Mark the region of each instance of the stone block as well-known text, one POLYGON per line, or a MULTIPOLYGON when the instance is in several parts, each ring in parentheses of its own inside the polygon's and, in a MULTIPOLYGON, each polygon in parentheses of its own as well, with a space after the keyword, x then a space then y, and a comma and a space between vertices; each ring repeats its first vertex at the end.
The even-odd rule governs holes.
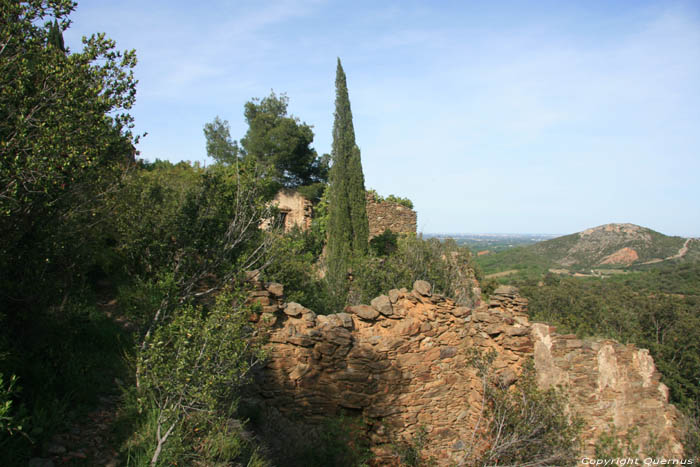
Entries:
POLYGON ((271 282, 266 285, 266 290, 272 294, 274 296, 279 298, 283 296, 284 288, 282 284, 271 282))
POLYGON ((392 304, 389 297, 385 295, 382 295, 375 298, 371 301, 371 306, 380 313, 385 316, 389 316, 393 315, 393 309, 392 304))
POLYGON ((347 312, 354 314, 364 320, 371 321, 375 319, 379 316, 379 312, 372 307, 367 305, 358 305, 354 306, 350 306, 346 308, 347 312))
POLYGON ((431 286, 429 282, 422 280, 418 280, 414 282, 413 289, 414 291, 423 296, 430 296, 431 294, 431 286))
POLYGON ((307 313, 311 311, 296 302, 290 302, 286 304, 284 310, 283 308, 284 313, 290 316, 294 317, 298 317, 302 315, 302 313, 307 313))
POLYGON ((392 304, 393 304, 397 303, 400 297, 401 293, 398 289, 392 289, 388 292, 388 296, 392 304))

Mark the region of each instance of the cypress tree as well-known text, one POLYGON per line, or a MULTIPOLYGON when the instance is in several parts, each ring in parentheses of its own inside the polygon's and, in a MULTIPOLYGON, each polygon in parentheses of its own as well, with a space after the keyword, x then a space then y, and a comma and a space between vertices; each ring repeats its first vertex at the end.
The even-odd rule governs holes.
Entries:
POLYGON ((48 44, 55 47, 65 53, 65 48, 63 36, 62 32, 58 24, 57 20, 54 20, 54 23, 50 26, 48 34, 48 44))
POLYGON ((328 235, 328 277, 335 294, 346 294, 347 288, 346 276, 353 260, 365 254, 368 247, 368 221, 366 211, 365 191, 360 152, 355 142, 355 136, 345 74, 338 58, 336 77, 336 93, 332 151, 333 164, 330 171, 328 235))

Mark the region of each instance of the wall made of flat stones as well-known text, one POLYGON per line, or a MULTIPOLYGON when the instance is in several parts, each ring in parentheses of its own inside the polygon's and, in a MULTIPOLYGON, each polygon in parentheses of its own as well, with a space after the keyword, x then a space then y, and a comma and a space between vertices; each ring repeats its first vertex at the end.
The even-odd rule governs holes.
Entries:
POLYGON ((377 201, 373 194, 368 192, 366 195, 366 207, 369 224, 369 239, 382 234, 387 228, 395 233, 411 233, 415 234, 417 231, 417 216, 415 211, 407 207, 391 201, 377 201))
MULTIPOLYGON (((570 397, 570 412, 580 414, 586 422, 584 434, 585 452, 589 454, 600 432, 615 424, 619 437, 637 427, 636 439, 643 442, 655 436, 667 457, 679 457, 682 452, 681 435, 676 428, 677 412, 667 401, 668 394, 648 352, 611 341, 580 341, 571 336, 557 334, 553 328, 541 323, 530 323, 527 314, 527 300, 519 296, 514 288, 500 287, 488 302, 473 308, 457 306, 452 300, 430 293, 430 284, 418 280, 412 290, 393 290, 365 305, 349 307, 342 313, 324 316, 295 303, 283 303, 281 284, 259 284, 251 299, 262 304, 262 312, 251 317, 269 336, 267 365, 258 372, 251 392, 261 405, 272 410, 291 424, 317 423, 334 414, 349 412, 363 418, 365 434, 380 465, 396 464, 395 444, 403 440, 411 440, 422 427, 429 433, 424 454, 435 458, 437 465, 459 465, 465 455, 482 408, 482 385, 474 370, 468 363, 468 349, 495 350, 498 356, 494 364, 494 372, 503 381, 515 382, 524 363, 533 357, 541 386, 561 385, 570 397)), ((642 451, 650 444, 639 441, 642 451)))

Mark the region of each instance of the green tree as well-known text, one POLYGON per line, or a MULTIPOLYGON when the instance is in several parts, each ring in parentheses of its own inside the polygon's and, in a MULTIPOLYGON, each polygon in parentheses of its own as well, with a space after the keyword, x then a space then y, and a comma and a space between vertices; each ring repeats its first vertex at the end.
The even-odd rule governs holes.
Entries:
POLYGON ((48 44, 49 44, 64 52, 66 51, 62 32, 57 20, 54 20, 54 22, 51 26, 49 31, 48 40, 48 44))
POLYGON ((341 291, 347 288, 346 277, 353 260, 366 254, 368 247, 368 221, 366 212, 365 189, 359 149, 355 142, 355 136, 345 74, 338 58, 336 77, 336 87, 335 116, 333 132, 332 159, 333 164, 330 171, 328 235, 328 277, 333 289, 341 291))
POLYGON ((326 181, 327 175, 326 159, 319 158, 315 150, 310 146, 314 137, 312 127, 287 113, 289 98, 282 93, 279 98, 273 91, 269 96, 261 99, 256 98, 245 104, 244 114, 249 127, 247 133, 241 140, 241 145, 246 154, 267 165, 273 177, 284 186, 293 188, 326 181))
POLYGON ((60 31, 69 25, 68 15, 75 7, 74 2, 62 0, 35 0, 21 2, 2 0, 0 4, 0 185, 0 269, 4 270, 0 284, 0 300, 10 311, 14 308, 25 310, 61 295, 94 264, 96 229, 101 219, 97 206, 114 184, 126 164, 133 160, 135 139, 131 133, 132 119, 128 112, 134 102, 136 81, 132 72, 137 60, 134 51, 120 52, 115 50, 115 43, 101 34, 84 39, 83 51, 67 55, 60 47, 60 31))
POLYGON ((225 120, 223 122, 218 116, 211 122, 204 125, 204 132, 206 140, 206 148, 208 156, 212 158, 219 163, 230 164, 238 160, 240 153, 237 141, 231 140, 229 122, 225 120))

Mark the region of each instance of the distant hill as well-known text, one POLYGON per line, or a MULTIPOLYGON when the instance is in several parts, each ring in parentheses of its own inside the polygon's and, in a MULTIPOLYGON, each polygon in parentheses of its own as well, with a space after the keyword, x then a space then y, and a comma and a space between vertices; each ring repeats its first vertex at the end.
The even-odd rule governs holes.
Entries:
POLYGON ((700 240, 665 235, 647 228, 632 224, 606 224, 576 233, 540 242, 533 245, 511 249, 491 255, 481 256, 478 260, 487 275, 504 271, 535 272, 540 273, 549 270, 562 273, 589 273, 593 270, 611 271, 622 269, 646 269, 656 265, 689 260, 700 260, 700 240))

